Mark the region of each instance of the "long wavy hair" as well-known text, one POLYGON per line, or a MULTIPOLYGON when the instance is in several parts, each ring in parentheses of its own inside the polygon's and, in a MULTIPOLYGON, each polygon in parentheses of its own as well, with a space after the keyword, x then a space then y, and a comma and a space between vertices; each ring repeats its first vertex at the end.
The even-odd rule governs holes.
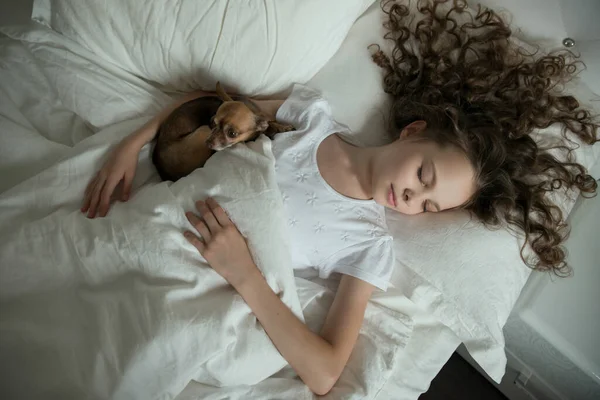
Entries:
POLYGON ((476 172, 476 192, 464 207, 489 227, 506 225, 525 234, 520 256, 526 264, 536 270, 553 272, 559 276, 569 275, 571 270, 565 259, 566 254, 562 244, 568 235, 568 229, 562 211, 547 194, 551 192, 577 190, 586 195, 594 195, 598 184, 574 158, 572 151, 580 142, 590 146, 598 141, 598 123, 590 112, 582 108, 574 97, 559 92, 560 88, 580 70, 581 62, 569 51, 543 54, 538 50, 530 51, 514 43, 508 26, 495 11, 480 6, 475 10, 469 9, 465 1, 449 0, 418 1, 415 12, 411 15, 409 6, 392 0, 382 0, 382 7, 386 17, 384 38, 392 41, 393 49, 389 57, 377 46, 372 58, 384 71, 384 89, 394 97, 391 108, 391 132, 397 132, 414 120, 426 120, 428 127, 423 134, 443 146, 452 145, 464 150, 476 172), (562 124, 561 142, 543 145, 532 138, 535 129, 545 129, 554 124, 562 124), (527 244, 534 251, 526 255, 527 244))

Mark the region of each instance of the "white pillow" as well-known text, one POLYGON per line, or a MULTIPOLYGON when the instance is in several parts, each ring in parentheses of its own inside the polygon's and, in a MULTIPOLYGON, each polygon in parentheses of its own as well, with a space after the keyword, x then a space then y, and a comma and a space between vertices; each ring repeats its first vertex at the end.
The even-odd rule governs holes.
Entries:
MULTIPOLYGON (((500 381, 505 371, 506 361, 502 329, 530 272, 519 256, 519 241, 506 230, 490 230, 461 212, 409 217, 394 213, 388 213, 388 224, 394 240, 397 264, 391 284, 418 305, 434 315, 464 343, 471 355, 494 380, 500 381)), ((382 90, 383 73, 371 60, 367 46, 373 43, 384 45, 382 24, 384 15, 378 4, 374 4, 355 24, 337 53, 307 85, 319 90, 330 103, 335 118, 352 129, 358 142, 368 145, 384 143, 390 139, 385 132, 385 120, 389 98, 382 90)), ((597 161, 600 153, 600 146, 582 146, 575 153, 579 161, 590 169, 597 161)), ((573 202, 564 198, 558 199, 567 213, 572 208, 573 202)), ((540 135, 553 136, 559 133, 557 127, 551 127, 540 135)), ((395 295, 393 291, 377 297, 395 295)))
POLYGON ((425 214, 412 217, 393 212, 387 213, 387 220, 390 231, 393 236, 397 262, 391 283, 415 303, 427 310, 452 330, 465 345, 471 355, 488 375, 497 382, 501 381, 506 367, 505 342, 503 328, 516 301, 531 272, 523 263, 520 257, 518 240, 505 229, 488 230, 479 222, 469 217, 467 213, 458 211, 438 214, 425 214))
POLYGON ((322 0, 258 1, 115 0, 94 1, 49 0, 34 0, 32 18, 78 42, 100 56, 139 76, 171 89, 186 91, 198 88, 213 89, 217 79, 233 91, 251 95, 264 95, 286 90, 294 82, 306 82, 327 62, 339 47, 355 20, 374 0, 322 0))

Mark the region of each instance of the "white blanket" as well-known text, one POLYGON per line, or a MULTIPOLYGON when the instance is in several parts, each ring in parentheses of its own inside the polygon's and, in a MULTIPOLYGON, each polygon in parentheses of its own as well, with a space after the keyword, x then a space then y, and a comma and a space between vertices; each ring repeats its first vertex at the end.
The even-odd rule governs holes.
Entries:
MULTIPOLYGON (((194 247, 187 243, 180 232, 189 227, 183 211, 194 209, 193 200, 212 196, 219 201, 248 239, 255 259, 270 285, 298 317, 303 318, 290 265, 280 194, 276 187, 270 141, 264 137, 249 146, 240 146, 212 157, 207 166, 174 184, 147 182, 128 203, 117 203, 106 218, 90 220, 77 210, 86 184, 114 139, 122 131, 131 131, 135 125, 125 123, 106 130, 74 147, 70 156, 45 171, 4 193, 0 198, 0 282, 3 361, 11 363, 14 375, 9 385, 21 394, 47 393, 48 389, 92 393, 97 397, 129 398, 174 397, 192 380, 213 385, 253 384, 267 378, 287 364, 277 351, 248 307, 228 284, 206 264, 194 247)), ((140 162, 138 177, 154 177, 146 150, 140 162)))
MULTIPOLYGON (((295 277, 295 288, 287 258, 278 198, 274 190, 269 143, 262 141, 215 156, 206 168, 175 184, 160 183, 148 159, 148 147, 141 155, 131 201, 116 204, 107 219, 87 220, 78 211, 84 186, 103 161, 110 146, 142 124, 168 101, 168 97, 146 82, 119 69, 56 34, 34 25, 28 28, 2 28, 10 37, 0 37, 0 182, 0 360, 0 397, 5 398, 105 398, 252 399, 298 399, 315 397, 290 369, 278 354, 245 303, 214 271, 204 265, 196 251, 183 240, 184 211, 193 209, 193 200, 210 194, 222 202, 242 231, 247 235, 259 265, 275 290, 282 290, 284 302, 316 332, 320 329, 332 300, 336 282, 295 277)), ((392 286, 387 293, 377 293, 369 306, 357 345, 343 374, 327 398, 386 399, 417 399, 459 343, 445 327, 427 316, 392 286)))

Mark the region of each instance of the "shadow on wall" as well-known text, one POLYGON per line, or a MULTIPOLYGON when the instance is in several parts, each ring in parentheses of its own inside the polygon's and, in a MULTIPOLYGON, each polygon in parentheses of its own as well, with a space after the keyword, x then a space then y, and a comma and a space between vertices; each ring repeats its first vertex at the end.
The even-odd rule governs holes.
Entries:
POLYGON ((32 10, 33 0, 0 0, 0 26, 26 23, 30 18, 32 10))

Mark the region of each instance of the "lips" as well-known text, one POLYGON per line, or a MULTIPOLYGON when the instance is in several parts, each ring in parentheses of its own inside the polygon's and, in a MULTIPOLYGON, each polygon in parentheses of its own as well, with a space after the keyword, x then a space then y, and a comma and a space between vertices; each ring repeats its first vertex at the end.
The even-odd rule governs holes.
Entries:
POLYGON ((390 187, 388 194, 388 204, 393 207, 396 208, 397 205, 396 198, 393 186, 393 184, 391 184, 390 187))

